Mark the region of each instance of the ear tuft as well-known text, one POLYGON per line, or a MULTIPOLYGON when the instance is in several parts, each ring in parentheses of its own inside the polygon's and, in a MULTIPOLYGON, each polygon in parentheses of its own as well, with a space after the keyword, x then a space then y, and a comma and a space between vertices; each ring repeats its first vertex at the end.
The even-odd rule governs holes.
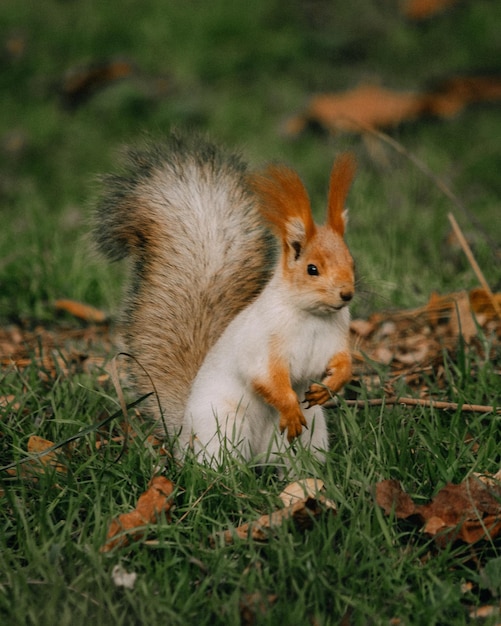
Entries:
POLYGON ((356 171, 356 161, 353 153, 342 153, 336 160, 333 166, 330 178, 330 184, 328 202, 327 224, 335 231, 343 237, 347 221, 346 217, 345 204, 348 193, 356 171))
POLYGON ((291 233, 299 228, 307 240, 311 238, 315 231, 308 195, 302 181, 294 170, 282 165, 271 165, 262 173, 249 176, 249 184, 260 200, 260 209, 263 216, 278 233, 284 242, 292 246, 291 233))

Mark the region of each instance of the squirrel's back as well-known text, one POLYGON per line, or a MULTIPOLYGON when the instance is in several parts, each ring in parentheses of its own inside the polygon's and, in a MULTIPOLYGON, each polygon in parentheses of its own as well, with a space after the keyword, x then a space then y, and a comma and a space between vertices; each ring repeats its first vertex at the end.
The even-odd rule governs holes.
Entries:
POLYGON ((230 322, 263 288, 272 269, 274 240, 264 226, 254 196, 247 183, 247 168, 238 156, 226 152, 200 137, 185 138, 174 134, 162 142, 127 151, 123 172, 103 178, 104 189, 97 207, 94 234, 98 248, 112 260, 131 257, 131 276, 121 318, 121 331, 125 349, 133 356, 130 365, 137 392, 144 393, 155 390, 159 396, 151 398, 150 407, 159 419, 158 399, 168 431, 174 435, 181 426, 187 397, 193 380, 206 354, 230 322))

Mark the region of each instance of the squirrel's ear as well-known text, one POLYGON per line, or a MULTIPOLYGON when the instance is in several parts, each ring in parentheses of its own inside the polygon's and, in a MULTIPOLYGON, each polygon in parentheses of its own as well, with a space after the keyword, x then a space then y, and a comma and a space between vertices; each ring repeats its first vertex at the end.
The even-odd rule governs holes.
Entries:
POLYGON ((274 230, 278 233, 284 244, 294 249, 297 257, 305 244, 313 235, 315 231, 315 225, 312 218, 310 204, 307 192, 301 180, 296 172, 288 167, 271 165, 263 173, 250 175, 249 180, 250 186, 257 195, 260 201, 260 209, 262 214, 274 230))
POLYGON ((334 231, 343 237, 347 221, 347 216, 345 208, 345 203, 356 169, 356 161, 353 153, 342 153, 336 160, 333 166, 330 178, 330 183, 328 200, 327 223, 334 231))
POLYGON ((286 227, 286 235, 283 241, 285 250, 289 252, 290 256, 294 261, 298 260, 302 253, 302 251, 308 240, 304 225, 300 220, 294 219, 288 221, 286 227))

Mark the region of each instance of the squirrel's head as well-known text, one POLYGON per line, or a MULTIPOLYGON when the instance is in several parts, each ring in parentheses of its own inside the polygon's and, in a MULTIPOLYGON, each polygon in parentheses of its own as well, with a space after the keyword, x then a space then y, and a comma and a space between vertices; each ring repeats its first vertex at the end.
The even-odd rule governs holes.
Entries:
POLYGON ((313 220, 309 198, 303 183, 295 171, 285 166, 270 166, 264 173, 252 175, 250 179, 251 186, 259 198, 261 212, 281 241, 283 278, 289 285, 294 298, 300 308, 320 315, 329 314, 346 306, 354 296, 354 267, 353 260, 344 240, 347 217, 345 201, 355 173, 356 165, 354 157, 346 152, 336 160, 331 173, 326 221, 324 225, 318 226, 313 220))

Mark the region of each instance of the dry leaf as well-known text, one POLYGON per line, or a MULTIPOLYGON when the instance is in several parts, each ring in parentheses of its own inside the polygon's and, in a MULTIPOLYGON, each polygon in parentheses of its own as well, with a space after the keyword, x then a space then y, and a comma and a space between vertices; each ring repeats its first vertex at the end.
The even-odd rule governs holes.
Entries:
POLYGON ((278 598, 277 594, 272 594, 264 595, 259 592, 249 594, 244 594, 239 603, 241 623, 244 626, 253 626, 256 622, 258 620, 262 619, 266 614, 268 609, 275 603, 278 598))
POLYGON ((432 326, 442 325, 448 322, 452 335, 456 337, 462 336, 466 343, 470 343, 473 337, 477 336, 478 329, 471 312, 470 297, 467 292, 460 292, 440 297, 437 293, 432 293, 427 306, 429 321, 432 326))
POLYGON ((457 2, 457 0, 407 0, 403 5, 403 11, 406 17, 413 20, 420 20, 429 18, 445 10, 457 2))
POLYGON ((315 478, 309 478, 296 481, 286 486, 278 496, 286 508, 297 502, 305 502, 308 498, 316 499, 329 509, 336 510, 336 504, 331 500, 325 497, 325 486, 322 480, 315 478))
MULTIPOLYGON (((494 310, 492 299, 501 304, 501 294, 488 295, 483 289, 475 289, 469 293, 465 291, 443 295, 432 294, 426 306, 414 309, 374 314, 369 318, 370 332, 358 334, 359 320, 352 321, 351 343, 354 360, 354 380, 362 383, 364 387, 373 392, 382 385, 376 363, 389 366, 384 378, 386 396, 398 395, 394 388, 403 380, 408 386, 414 388, 419 397, 431 400, 426 382, 432 377, 438 388, 447 386, 445 359, 454 359, 460 344, 458 340, 462 337, 469 351, 478 353, 483 360, 490 357, 496 359, 500 344, 495 340, 501 338, 501 320, 494 310), (488 354, 477 338, 479 329, 494 340, 488 354)), ((475 365, 471 373, 475 376, 475 365)))
MULTIPOLYGON (((28 453, 37 454, 44 452, 56 444, 52 441, 44 439, 36 435, 31 435, 28 441, 27 447, 28 453)), ((38 462, 39 461, 44 465, 49 465, 54 467, 59 472, 66 472, 67 468, 57 461, 58 453, 55 451, 51 451, 39 457, 38 462)), ((29 464, 34 465, 37 461, 34 461, 29 464)), ((43 474, 43 469, 39 471, 43 474)))
POLYGON ((474 619, 486 619, 486 618, 499 615, 501 612, 501 607, 493 605, 483 605, 485 606, 478 607, 471 610, 469 616, 474 619))
POLYGON ((321 492, 323 488, 323 482, 317 479, 305 479, 291 484, 283 490, 279 497, 286 506, 271 513, 260 517, 254 521, 240 525, 234 529, 219 533, 227 544, 233 543, 235 538, 245 539, 250 538, 257 541, 265 541, 269 538, 271 531, 291 519, 293 520, 296 526, 302 530, 311 528, 314 518, 318 517, 327 510, 336 512, 336 506, 334 502, 324 496, 321 492))
POLYGON ((482 539, 494 538, 501 533, 501 483, 487 484, 476 477, 470 477, 458 485, 448 484, 438 492, 430 503, 422 505, 415 504, 408 494, 404 492, 398 481, 386 480, 376 484, 376 502, 389 515, 393 510, 398 519, 415 518, 423 524, 422 531, 437 538, 438 543, 442 543, 459 539, 467 543, 474 543, 482 539))
POLYGON ((497 77, 477 76, 479 77, 453 77, 440 84, 436 90, 429 92, 398 92, 374 85, 362 85, 341 93, 315 95, 310 98, 304 111, 288 120, 285 127, 285 133, 295 136, 305 130, 310 124, 319 125, 329 132, 351 132, 362 133, 371 129, 395 127, 404 122, 412 121, 420 117, 429 115, 446 118, 456 115, 469 104, 480 102, 497 102, 501 100, 501 79, 497 77))
POLYGON ((493 294, 492 297, 482 288, 472 289, 469 295, 469 298, 472 311, 477 315, 481 315, 485 316, 485 321, 490 321, 496 319, 498 316, 495 309, 495 305, 501 310, 501 293, 493 294), (494 300, 495 304, 491 301, 494 300))
POLYGON ((171 498, 174 488, 174 484, 168 479, 162 476, 157 476, 152 479, 148 488, 139 498, 136 508, 134 511, 120 515, 117 519, 112 520, 108 531, 106 543, 101 548, 101 552, 107 552, 118 546, 124 546, 129 544, 129 537, 136 539, 142 536, 145 526, 156 522, 161 513, 164 513, 169 520, 169 510, 173 503, 171 498))
POLYGON ((95 323, 103 323, 107 321, 107 315, 102 311, 92 306, 75 301, 66 299, 59 299, 54 304, 56 310, 65 311, 73 316, 88 322, 95 323))
POLYGON ((71 68, 64 78, 61 88, 64 103, 68 106, 75 107, 85 102, 95 93, 106 86, 112 83, 129 76, 135 72, 135 68, 129 61, 122 59, 111 59, 103 62, 92 63, 71 68))
POLYGON ((20 410, 20 406, 21 406, 19 402, 15 402, 16 398, 16 396, 11 394, 8 395, 0 396, 0 408, 8 408, 14 411, 20 410))
MULTIPOLYGON (((22 478, 36 479, 36 475, 44 474, 44 467, 51 466, 59 473, 63 473, 67 472, 67 468, 58 461, 58 453, 55 451, 50 451, 40 456, 39 458, 26 461, 20 466, 19 474, 16 468, 6 469, 7 473, 12 476, 20 476, 22 478)), ((42 438, 36 435, 31 435, 27 444, 27 451, 31 454, 39 454, 54 446, 53 442, 42 438)))
POLYGON ((421 113, 422 107, 421 97, 415 93, 398 93, 381 87, 369 85, 361 85, 349 91, 338 94, 325 94, 313 96, 310 100, 304 112, 298 116, 292 118, 287 122, 286 133, 296 135, 303 131, 310 122, 318 124, 330 131, 337 131, 360 132, 368 128, 381 128, 395 126, 406 120, 413 119, 421 113))

